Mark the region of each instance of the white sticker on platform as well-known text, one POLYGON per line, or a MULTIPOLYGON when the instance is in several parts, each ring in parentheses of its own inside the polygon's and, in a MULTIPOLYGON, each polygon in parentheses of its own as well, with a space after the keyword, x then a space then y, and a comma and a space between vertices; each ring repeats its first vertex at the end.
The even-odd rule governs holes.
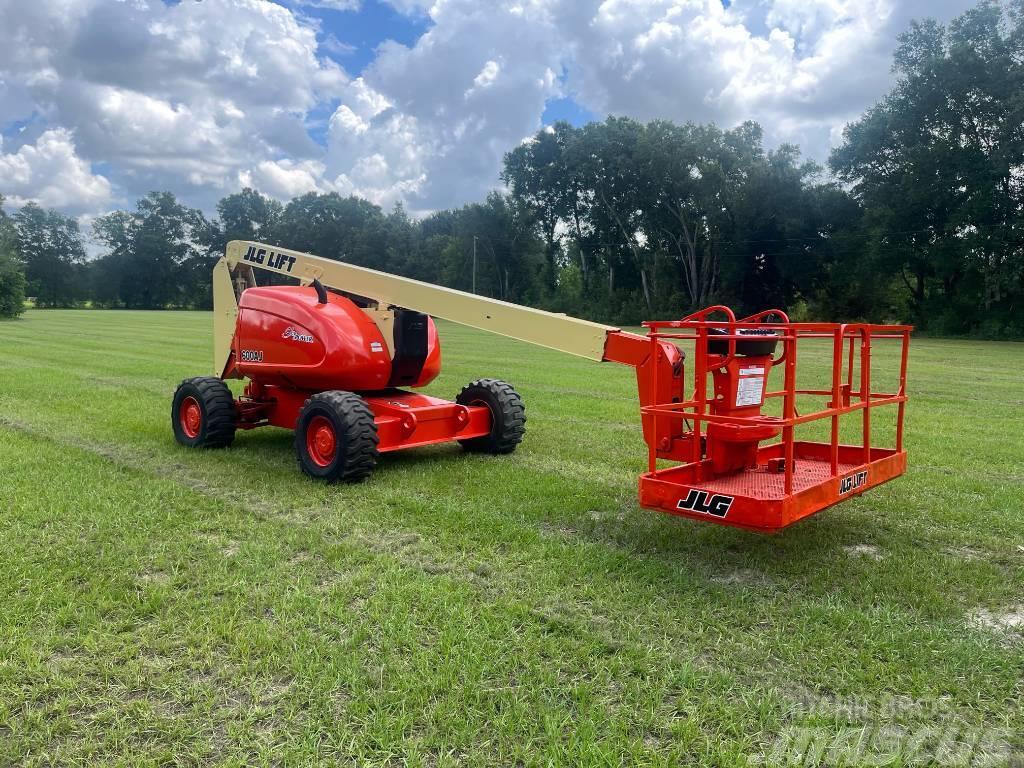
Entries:
POLYGON ((754 376, 746 378, 739 378, 735 406, 738 407, 756 405, 761 404, 763 391, 764 379, 762 376, 754 376))
POLYGON ((740 376, 748 376, 755 375, 759 376, 763 375, 764 371, 763 367, 752 367, 748 368, 742 368, 738 371, 740 376))

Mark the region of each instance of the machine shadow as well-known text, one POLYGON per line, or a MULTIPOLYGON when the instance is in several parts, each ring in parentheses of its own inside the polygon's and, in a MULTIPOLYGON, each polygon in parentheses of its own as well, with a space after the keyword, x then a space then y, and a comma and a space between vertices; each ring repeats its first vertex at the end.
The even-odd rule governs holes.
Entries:
MULTIPOLYGON (((369 483, 407 479, 410 473, 443 476, 450 485, 450 494, 428 514, 443 516, 448 502, 459 503, 464 484, 472 483, 472 507, 461 514, 475 516, 501 539, 503 524, 523 525, 544 537, 556 536, 567 545, 596 545, 608 551, 683 568, 682 580, 697 574, 711 575, 742 571, 773 581, 779 589, 802 581, 809 574, 822 574, 834 567, 837 556, 844 556, 842 544, 864 540, 863 515, 851 519, 843 507, 824 512, 771 535, 706 523, 642 508, 637 502, 634 483, 614 483, 595 495, 566 492, 556 505, 541 496, 531 496, 529 489, 540 482, 563 483, 565 478, 503 475, 501 482, 476 484, 473 480, 482 462, 495 462, 496 469, 508 469, 508 457, 477 457, 477 462, 456 443, 446 443, 381 454, 369 483)), ((246 448, 273 472, 294 460, 293 435, 283 429, 262 429, 240 437, 246 448)), ((643 575, 644 569, 636 569, 634 577, 661 591, 664 575, 647 579, 643 575)), ((352 486, 339 485, 336 492, 343 497, 352 486)), ((409 525, 423 525, 422 518, 409 525)), ((511 540, 516 534, 506 531, 511 540)))

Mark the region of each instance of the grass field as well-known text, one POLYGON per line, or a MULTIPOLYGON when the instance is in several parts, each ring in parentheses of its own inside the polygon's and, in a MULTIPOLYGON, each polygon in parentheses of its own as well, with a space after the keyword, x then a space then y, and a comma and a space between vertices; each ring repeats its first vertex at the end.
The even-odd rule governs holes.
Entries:
POLYGON ((190 452, 174 444, 169 425, 170 396, 180 379, 209 372, 212 319, 201 313, 32 311, 0 329, 0 764, 121 764, 656 765, 839 764, 1021 764, 1024 747, 1024 628, 1018 624, 1024 589, 1024 345, 917 339, 912 347, 908 475, 770 538, 640 510, 635 499, 636 476, 646 466, 632 373, 453 326, 442 327, 446 368, 428 392, 451 397, 471 378, 488 375, 512 380, 528 403, 528 435, 511 457, 465 455, 454 445, 387 456, 368 483, 330 488, 307 481, 296 468, 290 434, 273 428, 240 434, 227 452, 190 452))

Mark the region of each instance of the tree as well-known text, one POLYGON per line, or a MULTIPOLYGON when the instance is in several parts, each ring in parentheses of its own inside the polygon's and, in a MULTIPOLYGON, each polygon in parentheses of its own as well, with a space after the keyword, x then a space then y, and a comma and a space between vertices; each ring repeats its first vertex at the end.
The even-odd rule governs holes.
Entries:
POLYGON ((0 194, 0 318, 9 318, 16 317, 24 311, 25 290, 26 280, 17 253, 17 232, 14 224, 3 209, 4 197, 0 194))
MULTIPOLYGON (((580 225, 579 211, 575 209, 575 195, 578 188, 578 179, 568 161, 567 149, 580 133, 566 121, 558 121, 548 129, 541 130, 529 141, 523 143, 505 155, 501 179, 510 189, 513 198, 524 210, 529 212, 539 227, 545 246, 546 269, 544 281, 548 290, 554 290, 557 274, 557 262, 561 249, 560 224, 569 221, 574 215, 578 233, 580 225)), ((586 262, 581 265, 586 275, 586 262)))
POLYGON ((221 254, 230 240, 255 240, 273 243, 276 229, 280 223, 283 207, 281 203, 260 193, 254 189, 246 187, 239 192, 224 197, 216 204, 218 219, 208 223, 206 228, 199 233, 199 239, 211 255, 221 254))
MULTIPOLYGON (((478 262, 478 293, 509 301, 521 302, 527 299, 537 301, 542 293, 548 293, 547 268, 553 268, 547 244, 540 243, 534 233, 534 223, 531 212, 511 198, 497 192, 491 192, 484 203, 465 206, 457 215, 457 231, 467 254, 471 253, 474 235, 477 240, 478 262)), ((471 264, 466 276, 471 278, 471 264)))
POLYGON ((732 180, 728 188, 728 203, 723 207, 722 248, 728 250, 728 257, 722 256, 722 283, 728 288, 730 300, 745 313, 772 307, 785 307, 813 291, 823 249, 826 224, 815 217, 813 180, 821 170, 815 163, 801 162, 799 150, 793 145, 784 145, 766 154, 761 151, 760 128, 740 138, 739 167, 742 171, 742 183, 732 180))
POLYGON ((614 286, 615 266, 629 264, 624 276, 637 276, 644 303, 649 313, 653 309, 655 288, 652 283, 655 253, 649 246, 649 238, 644 226, 644 211, 651 203, 650 176, 642 173, 642 160, 638 155, 638 147, 642 141, 644 126, 628 118, 609 117, 604 123, 590 123, 581 130, 578 140, 573 143, 569 152, 570 164, 580 176, 581 182, 589 192, 590 205, 587 212, 591 227, 598 238, 607 263, 610 289, 614 286))
POLYGON ((84 293, 77 267, 84 262, 85 254, 77 221, 54 210, 44 210, 35 203, 30 202, 20 209, 14 217, 17 230, 17 246, 20 259, 24 266, 28 293, 35 298, 38 307, 71 307, 84 293))
POLYGON ((200 211, 182 206, 170 192, 154 192, 139 200, 135 213, 119 211, 98 218, 94 224, 95 237, 110 249, 109 253, 93 265, 93 272, 107 282, 105 303, 133 308, 153 309, 174 306, 209 306, 210 271, 214 258, 202 245, 210 226, 200 211))
POLYGON ((572 292, 583 314, 600 312, 629 321, 638 320, 634 294, 639 296, 648 315, 654 311, 676 313, 713 303, 716 296, 729 298, 743 308, 758 309, 794 301, 800 292, 812 290, 819 249, 825 238, 814 218, 813 181, 820 168, 802 161, 795 147, 787 146, 765 153, 760 126, 748 122, 726 132, 712 125, 676 124, 665 120, 642 124, 623 118, 614 118, 576 130, 568 126, 544 131, 506 156, 503 178, 511 185, 512 199, 532 213, 550 253, 553 244, 580 266, 569 270, 565 259, 557 293, 572 292), (590 271, 604 272, 604 288, 590 280, 590 271))
POLYGON ((945 27, 933 21, 915 22, 901 38, 892 67, 900 78, 891 93, 844 131, 844 142, 831 156, 832 169, 845 181, 865 208, 865 224, 870 233, 870 246, 882 268, 902 281, 919 324, 960 332, 984 325, 993 328, 1024 330, 1019 318, 1024 276, 1024 6, 1018 2, 1005 8, 994 0, 984 0, 945 27))
POLYGON ((379 206, 355 196, 343 197, 335 193, 324 194, 311 192, 292 200, 285 207, 274 232, 277 241, 292 248, 334 259, 372 268, 383 268, 386 257, 385 218, 379 206))

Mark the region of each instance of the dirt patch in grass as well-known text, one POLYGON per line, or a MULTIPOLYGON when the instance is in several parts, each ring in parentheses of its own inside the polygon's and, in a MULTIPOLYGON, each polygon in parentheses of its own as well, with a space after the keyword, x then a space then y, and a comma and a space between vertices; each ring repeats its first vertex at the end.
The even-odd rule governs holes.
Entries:
POLYGON ((885 555, 879 547, 869 544, 857 544, 843 547, 844 551, 851 557, 863 557, 878 561, 884 559, 885 555))
POLYGON ((773 582, 769 577, 762 573, 749 569, 739 569, 715 575, 710 577, 710 581, 716 584, 725 585, 754 586, 770 586, 773 582))
POLYGON ((227 558, 233 558, 240 552, 240 544, 236 541, 232 540, 220 549, 220 553, 227 558))
POLYGON ((970 546, 951 547, 946 548, 944 552, 957 559, 969 562, 982 561, 992 558, 992 553, 977 547, 970 546))
POLYGON ((150 585, 163 586, 170 584, 171 580, 171 575, 165 571, 158 569, 145 569, 139 575, 139 581, 144 584, 150 585))
POLYGON ((555 526, 547 524, 540 524, 539 531, 542 536, 554 538, 570 538, 574 536, 578 533, 578 529, 570 526, 555 526))
POLYGON ((968 617, 968 624, 973 627, 991 632, 1009 641, 1018 642, 1024 639, 1024 603, 1005 610, 995 611, 983 608, 975 610, 968 617))

